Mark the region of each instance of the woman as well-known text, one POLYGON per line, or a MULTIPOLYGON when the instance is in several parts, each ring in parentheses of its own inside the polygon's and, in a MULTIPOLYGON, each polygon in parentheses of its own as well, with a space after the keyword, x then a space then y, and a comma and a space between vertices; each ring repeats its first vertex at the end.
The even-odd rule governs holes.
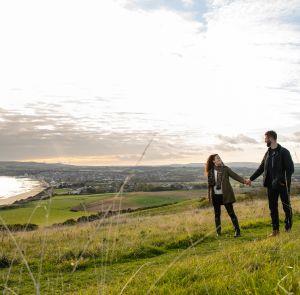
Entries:
POLYGON ((216 231, 218 236, 221 235, 221 205, 224 205, 230 217, 234 227, 235 231, 234 237, 241 237, 240 230, 238 219, 234 211, 233 204, 236 200, 232 187, 230 183, 229 178, 230 177, 239 182, 245 184, 249 184, 248 180, 245 179, 233 172, 229 167, 224 165, 221 159, 218 154, 214 154, 209 156, 206 164, 205 171, 208 178, 208 196, 210 203, 212 202, 214 208, 215 218, 216 231))

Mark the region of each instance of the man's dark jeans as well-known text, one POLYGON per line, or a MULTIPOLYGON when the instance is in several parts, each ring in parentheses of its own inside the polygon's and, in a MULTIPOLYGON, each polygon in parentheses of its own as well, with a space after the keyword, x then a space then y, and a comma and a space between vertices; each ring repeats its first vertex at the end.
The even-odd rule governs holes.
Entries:
POLYGON ((277 189, 273 189, 270 187, 268 187, 268 197, 270 213, 272 222, 273 230, 279 230, 279 221, 278 202, 279 195, 280 197, 285 215, 285 229, 287 230, 291 229, 292 225, 292 210, 290 202, 289 194, 288 194, 286 186, 282 187, 284 188, 277 189))

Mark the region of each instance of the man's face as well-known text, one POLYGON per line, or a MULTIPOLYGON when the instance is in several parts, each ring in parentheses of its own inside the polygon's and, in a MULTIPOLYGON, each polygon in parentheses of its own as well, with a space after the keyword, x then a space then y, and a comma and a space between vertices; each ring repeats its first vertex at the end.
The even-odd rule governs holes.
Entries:
POLYGON ((267 147, 270 147, 271 145, 271 138, 266 135, 265 136, 265 142, 267 145, 267 147))

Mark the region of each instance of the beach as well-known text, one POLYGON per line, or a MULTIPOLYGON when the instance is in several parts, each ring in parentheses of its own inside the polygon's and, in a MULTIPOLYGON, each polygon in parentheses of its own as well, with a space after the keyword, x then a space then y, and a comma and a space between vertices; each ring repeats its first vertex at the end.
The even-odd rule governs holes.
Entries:
POLYGON ((45 190, 48 186, 47 184, 43 182, 39 182, 39 183, 40 184, 36 185, 29 190, 12 196, 5 198, 0 198, 0 206, 3 205, 10 205, 19 200, 27 199, 27 198, 35 196, 45 190))

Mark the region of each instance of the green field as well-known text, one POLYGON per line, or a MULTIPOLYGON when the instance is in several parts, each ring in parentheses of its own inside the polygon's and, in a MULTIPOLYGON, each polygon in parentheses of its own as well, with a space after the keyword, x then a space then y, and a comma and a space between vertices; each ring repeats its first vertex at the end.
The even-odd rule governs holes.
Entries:
POLYGON ((275 238, 266 237, 271 232, 268 206, 265 199, 239 201, 235 206, 242 228, 242 238, 234 239, 231 223, 224 209, 222 215, 223 235, 217 238, 215 234, 212 207, 202 208, 198 200, 186 200, 176 204, 112 217, 107 219, 68 227, 50 228, 42 228, 33 232, 8 234, 2 232, 0 259, 0 290, 6 290, 6 294, 35 294, 38 288, 41 294, 255 294, 300 294, 300 197, 292 197, 294 212, 294 226, 291 233, 281 232, 280 236, 275 238))
POLYGON ((84 207, 80 206, 75 207, 75 209, 84 209, 91 212, 94 212, 110 210, 116 211, 116 210, 132 208, 133 209, 158 206, 180 202, 191 199, 198 199, 201 197, 205 197, 207 193, 206 190, 192 190, 186 191, 181 190, 177 191, 172 191, 150 192, 135 192, 125 193, 121 195, 123 196, 117 198, 113 195, 109 197, 98 200, 85 205, 84 207))
MULTIPOLYGON (((28 222, 40 225, 50 225, 54 223, 62 222, 71 218, 77 218, 84 215, 89 215, 95 212, 104 210, 109 207, 116 210, 119 208, 119 198, 116 198, 114 193, 107 193, 105 194, 83 195, 58 195, 46 200, 29 202, 20 206, 21 207, 10 209, 0 209, 0 215, 7 224, 14 224, 19 223, 23 224, 28 222), (76 207, 82 209, 78 212, 73 212, 69 209, 76 207), (100 201, 105 201, 106 207, 102 208, 99 204, 100 201), (85 209, 88 209, 88 213, 85 209)), ((194 191, 172 191, 152 193, 144 192, 124 193, 121 204, 121 208, 137 208, 153 206, 158 206, 178 202, 189 199, 196 199, 205 194, 204 191, 196 190, 194 191)))
POLYGON ((52 223, 62 222, 69 218, 74 218, 79 217, 85 215, 89 215, 90 213, 82 211, 78 212, 74 212, 70 211, 71 208, 78 205, 82 203, 87 203, 95 201, 106 197, 110 197, 111 195, 106 194, 104 195, 88 195, 76 196, 70 195, 54 196, 53 198, 46 200, 29 202, 20 206, 21 207, 10 209, 0 209, 0 215, 4 220, 7 224, 21 223, 25 223, 29 222, 41 225, 54 224, 52 223))

